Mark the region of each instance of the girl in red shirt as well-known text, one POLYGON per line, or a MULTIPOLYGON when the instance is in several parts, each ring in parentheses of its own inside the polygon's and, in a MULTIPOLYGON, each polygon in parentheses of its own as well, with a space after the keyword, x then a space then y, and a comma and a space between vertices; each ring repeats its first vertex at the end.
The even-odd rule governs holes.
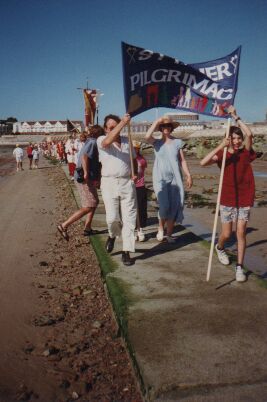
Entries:
POLYGON ((252 149, 253 137, 251 132, 247 125, 238 116, 234 107, 230 106, 227 110, 238 125, 230 127, 229 139, 224 138, 222 142, 212 151, 203 158, 200 164, 204 166, 216 163, 221 167, 224 146, 227 150, 220 205, 220 212, 222 227, 218 242, 215 248, 220 262, 225 265, 229 265, 229 258, 224 249, 225 242, 230 238, 232 231, 233 223, 236 223, 237 251, 236 278, 237 282, 243 282, 247 279, 243 270, 243 266, 246 244, 246 229, 250 214, 250 208, 253 206, 255 194, 255 186, 253 173, 251 163, 256 157, 255 153, 252 149))

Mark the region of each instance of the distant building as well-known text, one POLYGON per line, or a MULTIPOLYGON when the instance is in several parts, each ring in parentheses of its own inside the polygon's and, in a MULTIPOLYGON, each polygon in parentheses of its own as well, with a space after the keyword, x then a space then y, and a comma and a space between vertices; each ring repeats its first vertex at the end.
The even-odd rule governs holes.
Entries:
POLYGON ((184 121, 187 122, 189 122, 199 120, 199 114, 195 113, 187 112, 180 112, 182 113, 174 112, 170 112, 165 114, 165 116, 167 116, 171 118, 172 120, 180 123, 184 121))
POLYGON ((189 131, 189 132, 197 130, 201 130, 205 128, 205 127, 204 123, 199 121, 199 116, 197 113, 185 112, 177 113, 179 112, 169 112, 164 115, 170 118, 174 121, 179 123, 179 125, 174 131, 176 132, 183 131, 189 131))
MULTIPOLYGON (((181 124, 174 131, 191 131, 204 129, 205 127, 204 123, 199 121, 199 115, 195 113, 183 112, 185 113, 180 113, 174 112, 176 113, 167 113, 163 116, 169 116, 173 121, 177 121, 181 124)), ((144 121, 142 122, 131 122, 131 134, 145 134, 151 125, 153 123, 148 121, 144 121)), ((122 132, 127 133, 127 127, 124 127, 122 132)))
POLYGON ((1 119, 0 122, 0 135, 3 135, 12 134, 13 126, 14 122, 18 121, 14 118, 11 117, 7 119, 1 119))
MULTIPOLYGON (((42 133, 46 134, 57 133, 66 133, 67 131, 67 120, 63 121, 61 120, 57 120, 59 121, 26 121, 18 122, 13 124, 13 133, 34 133, 38 134, 42 133)), ((83 122, 81 121, 76 121, 72 120, 72 122, 81 132, 83 129, 83 122)))
MULTIPOLYGON (((150 127, 152 123, 147 121, 142 121, 144 122, 131 122, 131 133, 136 134, 141 134, 146 133, 149 128, 150 127)), ((128 129, 126 125, 122 130, 122 133, 127 133, 128 131, 128 129)))

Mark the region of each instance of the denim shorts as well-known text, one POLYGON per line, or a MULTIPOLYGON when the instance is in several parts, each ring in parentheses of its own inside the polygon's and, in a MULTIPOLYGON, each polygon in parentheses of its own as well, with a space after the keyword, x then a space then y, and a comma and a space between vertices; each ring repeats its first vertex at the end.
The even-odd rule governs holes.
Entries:
POLYGON ((220 205, 220 210, 221 222, 224 223, 234 222, 238 220, 250 221, 249 220, 251 207, 241 207, 239 208, 220 205))

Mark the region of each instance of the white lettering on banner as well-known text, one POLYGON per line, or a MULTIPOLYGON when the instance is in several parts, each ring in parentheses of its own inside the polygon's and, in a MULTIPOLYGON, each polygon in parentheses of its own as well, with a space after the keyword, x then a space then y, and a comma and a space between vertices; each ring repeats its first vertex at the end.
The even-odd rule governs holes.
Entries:
MULTIPOLYGON (((154 53, 153 51, 145 49, 143 49, 137 54, 139 55, 138 60, 140 61, 144 61, 150 59, 154 54, 157 55, 158 55, 158 61, 162 61, 166 56, 164 54, 158 53, 154 53)), ((174 64, 178 64, 181 62, 177 59, 173 59, 174 63, 174 64)))
POLYGON ((231 58, 230 63, 231 64, 234 66, 234 72, 236 71, 238 60, 238 56, 237 54, 235 55, 231 58))
MULTIPOLYGON (((201 81, 197 82, 195 75, 187 73, 183 73, 178 70, 157 69, 151 72, 146 70, 136 74, 130 76, 130 84, 131 92, 135 91, 137 87, 142 87, 152 83, 165 82, 174 82, 181 83, 197 91, 201 94, 205 96, 215 98, 221 100, 231 100, 233 91, 231 88, 226 89, 220 88, 219 84, 214 82, 210 83, 209 79, 204 79, 201 81)), ((223 67, 220 71, 225 71, 223 67)))
POLYGON ((232 74, 229 70, 230 66, 229 63, 221 63, 223 64, 216 65, 209 67, 204 68, 200 68, 199 71, 206 75, 211 79, 215 81, 218 81, 223 79, 225 77, 223 76, 230 77, 235 73, 233 72, 232 74))
POLYGON ((139 55, 138 60, 147 60, 151 58, 153 54, 153 52, 149 50, 143 50, 139 52, 139 55))
POLYGON ((157 69, 159 70, 154 70, 151 75, 151 78, 152 82, 165 82, 166 80, 166 73, 165 75, 163 74, 168 72, 168 70, 164 69, 157 69), (160 78, 160 74, 158 75, 158 79, 155 75, 159 73, 163 73, 160 78))
MULTIPOLYGON (((137 85, 140 79, 139 75, 138 73, 130 77, 131 85, 131 91, 133 91, 135 87, 136 83, 137 85)), ((141 86, 143 86, 142 84, 141 86)))
POLYGON ((217 94, 217 99, 224 100, 228 100, 232 99, 232 97, 233 89, 229 88, 230 89, 220 89, 217 94), (226 96, 223 95, 226 94, 226 96), (227 94, 228 92, 228 96, 227 94))
POLYGON ((150 84, 152 81, 148 79, 148 75, 147 77, 148 73, 148 71, 144 71, 143 74, 144 72, 144 85, 150 84))

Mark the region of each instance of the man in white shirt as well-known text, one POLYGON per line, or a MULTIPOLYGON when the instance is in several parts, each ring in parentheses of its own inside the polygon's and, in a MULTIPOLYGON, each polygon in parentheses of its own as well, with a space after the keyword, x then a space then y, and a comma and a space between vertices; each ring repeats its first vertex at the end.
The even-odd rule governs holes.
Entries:
POLYGON ((101 190, 106 212, 106 219, 108 228, 109 236, 106 243, 106 250, 110 253, 113 249, 116 236, 122 235, 123 250, 122 255, 122 262, 127 266, 131 265, 130 252, 135 252, 135 243, 134 232, 136 224, 136 193, 134 181, 136 177, 132 177, 128 137, 120 134, 121 129, 130 122, 130 115, 126 114, 122 119, 115 115, 109 115, 104 118, 104 125, 105 135, 98 138, 97 142, 99 153, 99 160, 102 166, 101 190))
POLYGON ((15 156, 17 165, 17 171, 22 170, 23 170, 22 166, 23 156, 24 153, 22 148, 20 148, 19 144, 16 144, 16 148, 14 149, 13 154, 15 156))

